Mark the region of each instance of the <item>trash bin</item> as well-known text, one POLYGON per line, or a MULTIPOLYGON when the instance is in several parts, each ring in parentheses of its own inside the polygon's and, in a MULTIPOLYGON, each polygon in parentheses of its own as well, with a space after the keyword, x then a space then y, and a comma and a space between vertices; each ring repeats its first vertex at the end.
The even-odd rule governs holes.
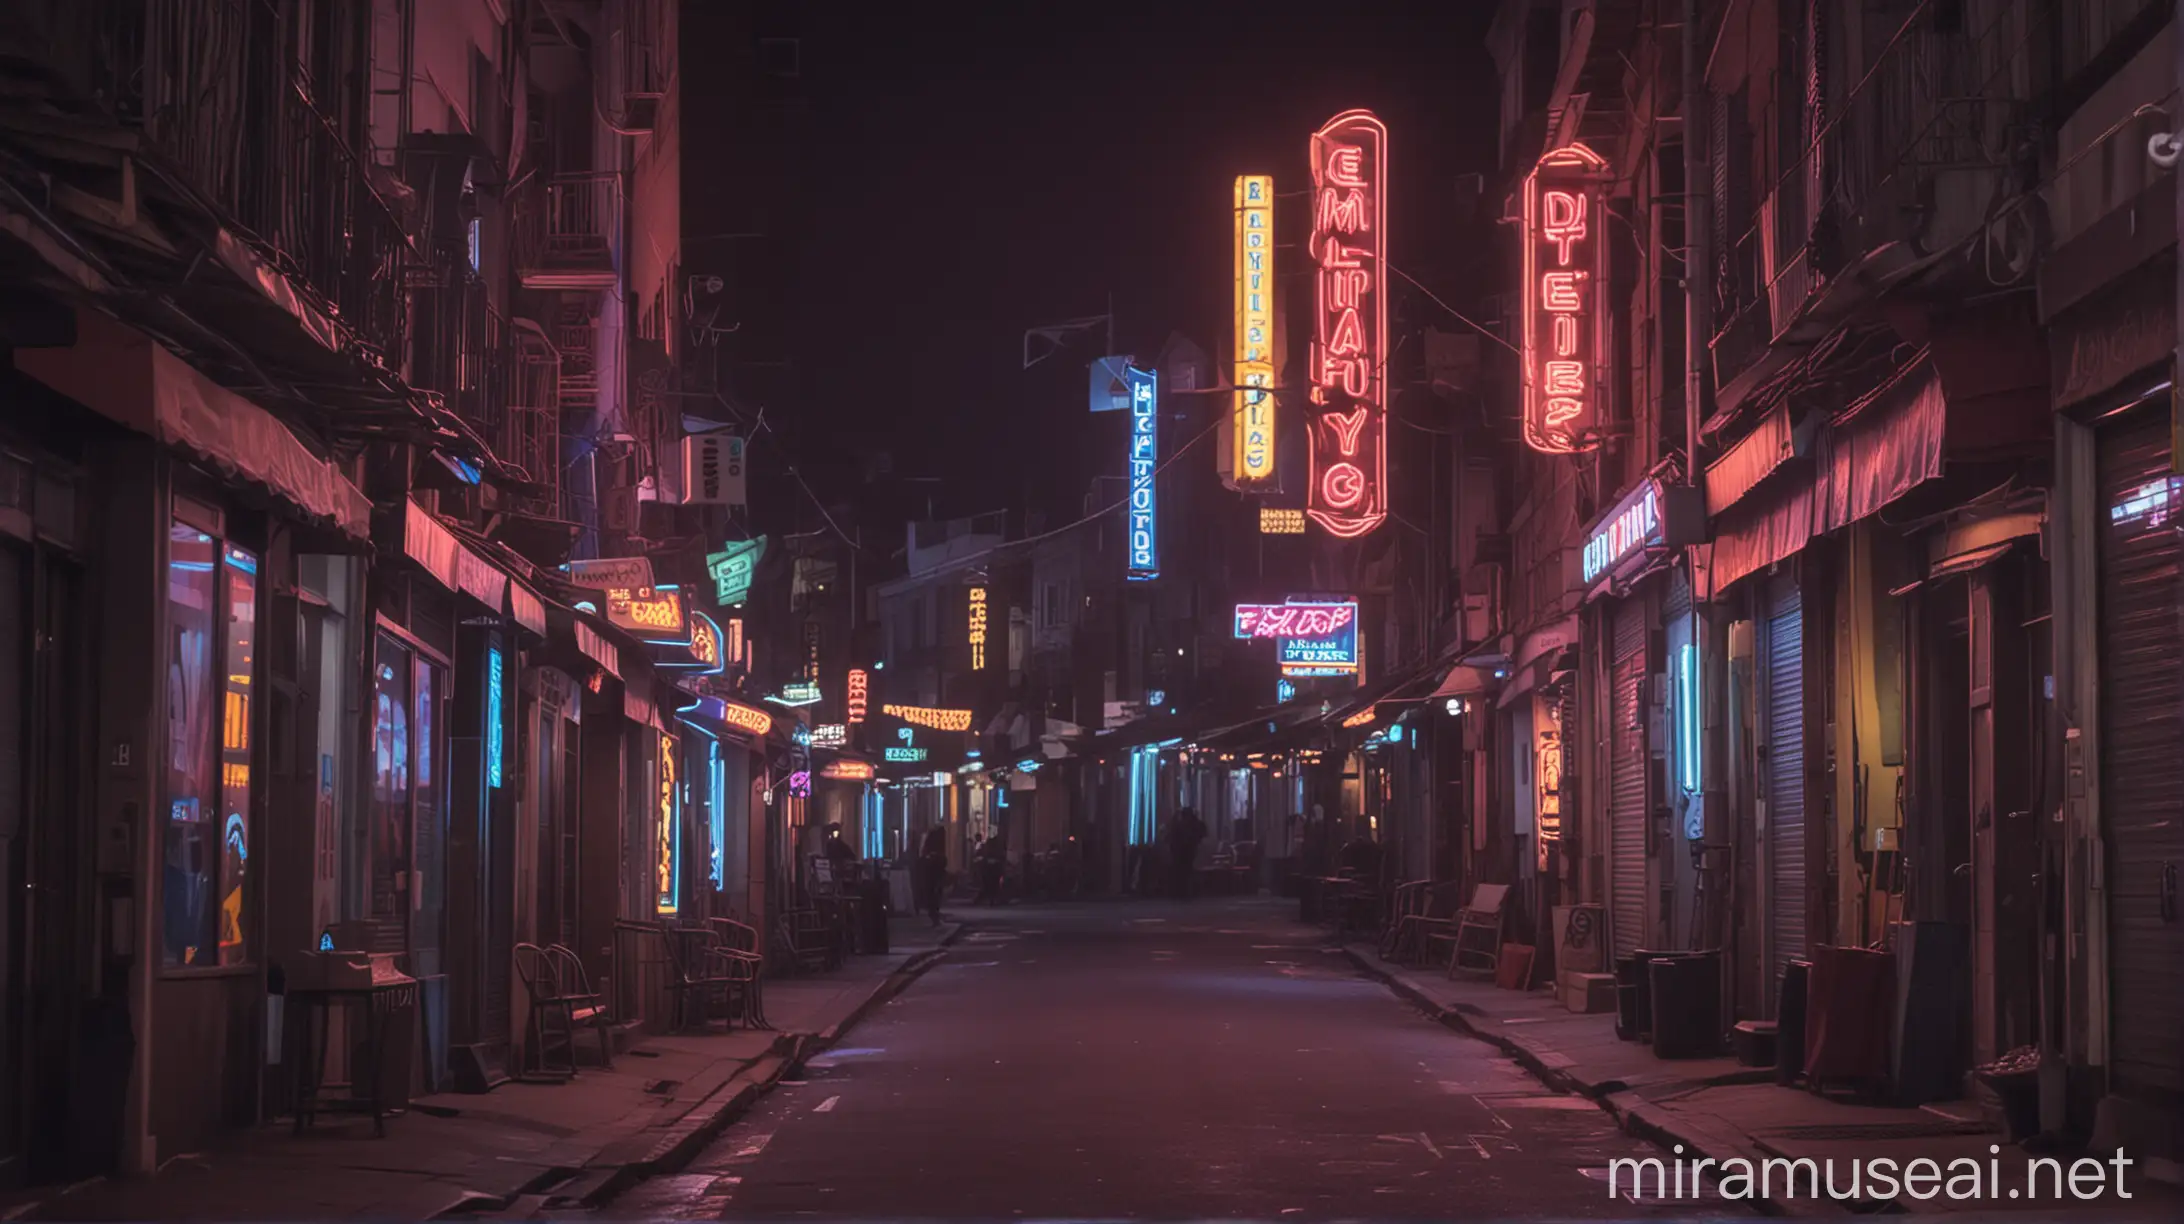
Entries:
POLYGON ((1793 958, 1784 967, 1777 998, 1776 1076, 1778 1084, 1791 1085, 1801 1079, 1804 1073, 1807 1008, 1807 985, 1810 962, 1793 958))
POLYGON ((875 875, 866 880, 860 890, 859 919, 860 923, 859 942, 862 951, 868 954, 886 954, 890 947, 889 930, 890 908, 889 886, 886 878, 875 875))
POLYGON ((1651 1011, 1651 1040, 1656 1056, 1663 1059, 1701 1058, 1721 1053, 1720 959, 1717 952, 1697 952, 1672 955, 1656 955, 1647 966, 1651 1011))

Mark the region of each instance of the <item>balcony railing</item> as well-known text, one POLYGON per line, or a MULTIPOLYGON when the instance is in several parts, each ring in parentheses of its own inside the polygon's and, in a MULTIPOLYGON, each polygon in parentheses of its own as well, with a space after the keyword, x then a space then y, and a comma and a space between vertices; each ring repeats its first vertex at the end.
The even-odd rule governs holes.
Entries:
POLYGON ((353 337, 393 359, 403 352, 404 322, 402 270, 412 244, 399 218, 377 189, 355 142, 362 137, 356 118, 330 93, 321 106, 307 97, 287 56, 274 53, 258 24, 257 6, 242 0, 24 0, 0 21, 0 36, 20 55, 26 38, 42 40, 29 50, 71 96, 70 107, 97 107, 121 125, 141 127, 151 167, 209 208, 285 278, 304 303, 338 319, 353 337))
POLYGON ((615 126, 628 132, 650 132, 657 123, 659 106, 673 73, 676 41, 674 5, 663 0, 608 0, 606 51, 601 73, 602 109, 615 120, 615 126))
POLYGON ((607 289, 615 285, 623 222, 622 176, 614 171, 558 176, 526 186, 515 203, 517 240, 516 259, 524 287, 532 289, 607 289))
POLYGON ((507 399, 494 445, 502 460, 521 469, 533 487, 531 497, 546 513, 554 513, 559 503, 561 438, 559 389, 562 360, 558 349, 538 325, 519 318, 510 329, 507 399))

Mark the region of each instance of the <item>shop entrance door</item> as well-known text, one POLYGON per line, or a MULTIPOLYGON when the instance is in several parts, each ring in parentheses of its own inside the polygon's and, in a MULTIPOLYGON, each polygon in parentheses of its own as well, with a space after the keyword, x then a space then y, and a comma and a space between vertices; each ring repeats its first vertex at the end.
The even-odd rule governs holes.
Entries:
POLYGON ((71 1095, 82 1021, 84 947, 92 935, 80 917, 85 887, 80 780, 84 773, 82 664, 76 568, 50 553, 0 538, 0 992, 0 1188, 109 1171, 118 1134, 78 1135, 71 1095))

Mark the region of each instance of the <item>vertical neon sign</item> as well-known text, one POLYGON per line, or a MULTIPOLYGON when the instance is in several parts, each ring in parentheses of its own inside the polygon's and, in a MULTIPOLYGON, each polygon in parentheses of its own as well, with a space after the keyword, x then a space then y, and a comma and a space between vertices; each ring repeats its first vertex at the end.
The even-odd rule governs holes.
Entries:
POLYGON ((1127 579, 1148 580, 1158 576, 1155 477, 1157 466, 1157 373, 1125 366, 1125 377, 1131 402, 1131 437, 1129 455, 1129 489, 1127 509, 1127 579))
POLYGON ((1605 160, 1580 143, 1546 153, 1527 178, 1523 199, 1523 435, 1528 446, 1544 454, 1568 454, 1591 448, 1596 435, 1598 375, 1604 349, 1601 311, 1595 302, 1603 284, 1599 232, 1605 160))
POLYGON ((866 670, 859 668, 848 671, 845 689, 846 721, 850 724, 860 724, 866 720, 869 680, 866 670))
POLYGON ((497 789, 503 785, 503 732, 502 728, 503 682, 503 656, 498 646, 489 648, 487 655, 485 707, 485 749, 487 780, 490 788, 497 789))
POLYGON ((663 734, 659 737, 657 773, 659 790, 657 798, 656 855, 657 913, 674 915, 679 909, 680 824, 679 817, 679 779, 676 764, 676 739, 663 734))
POLYGON ((1232 474, 1236 486, 1268 484, 1276 474, 1276 403, 1271 391, 1249 389, 1271 387, 1275 377, 1273 179, 1263 175, 1242 175, 1235 182, 1235 347, 1232 474))
POLYGON ((709 852, 710 878, 716 890, 726 888, 724 853, 727 833, 726 790, 726 770, 718 742, 709 737, 707 742, 708 796, 708 823, 711 834, 709 852))
POLYGON ((1310 139, 1314 197, 1310 250, 1317 265, 1311 396, 1317 412, 1309 431, 1312 459, 1308 514, 1333 536, 1353 539, 1377 528, 1387 517, 1387 488, 1384 367, 1386 355, 1386 127, 1371 111, 1350 110, 1333 118, 1310 139))
POLYGON ((968 641, 971 651, 971 670, 983 670, 986 665, 988 614, 987 590, 983 587, 971 587, 968 592, 968 641))

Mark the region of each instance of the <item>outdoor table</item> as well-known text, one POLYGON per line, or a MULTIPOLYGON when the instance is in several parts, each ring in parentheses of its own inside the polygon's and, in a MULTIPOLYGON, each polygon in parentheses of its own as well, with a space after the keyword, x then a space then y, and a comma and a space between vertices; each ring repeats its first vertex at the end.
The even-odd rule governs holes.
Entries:
POLYGON ((417 1004, 417 981, 405 976, 353 987, 306 988, 288 991, 287 1000, 307 1010, 302 1026, 304 1047, 297 1065, 296 1134, 313 1124, 319 1111, 370 1112, 377 1137, 385 1137, 384 1062, 389 1017, 417 1004), (368 1092, 361 1092, 355 1079, 357 1068, 352 1066, 348 1097, 324 1097, 324 1063, 330 1041, 330 1013, 336 1003, 357 1008, 365 1017, 365 1043, 370 1052, 368 1092))

